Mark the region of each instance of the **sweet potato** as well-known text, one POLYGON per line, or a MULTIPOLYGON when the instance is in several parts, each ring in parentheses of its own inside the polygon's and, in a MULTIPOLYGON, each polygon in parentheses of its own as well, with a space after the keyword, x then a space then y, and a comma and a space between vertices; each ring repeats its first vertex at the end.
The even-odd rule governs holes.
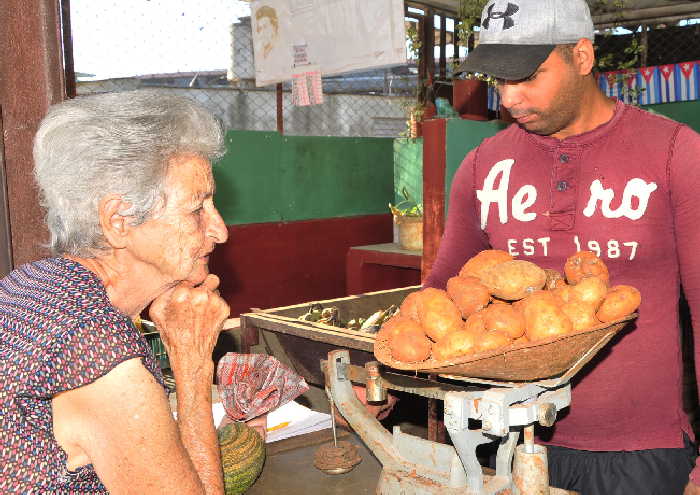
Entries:
POLYGON ((482 283, 489 288, 490 292, 496 297, 508 300, 518 300, 525 297, 534 291, 544 288, 546 280, 546 273, 539 267, 533 263, 522 260, 512 260, 495 265, 486 271, 481 278, 482 283))
POLYGON ((521 337, 525 331, 525 322, 522 314, 510 305, 500 304, 495 304, 487 307, 483 312, 484 325, 487 332, 496 331, 501 332, 513 339, 521 337))
POLYGON ((553 290, 557 288, 566 284, 564 277, 561 273, 556 270, 550 269, 545 269, 546 278, 545 289, 548 290, 553 290))
POLYGON ((418 309, 419 319, 426 334, 434 341, 439 341, 446 335, 451 332, 463 329, 464 324, 459 310, 452 300, 448 296, 446 291, 432 288, 423 289, 418 309))
POLYGON ((396 360, 409 363, 416 362, 420 362, 425 360, 430 356, 432 348, 432 343, 422 331, 408 330, 397 332, 390 341, 390 349, 392 357, 396 360))
POLYGON ((481 279, 484 273, 492 267, 503 262, 512 260, 514 258, 505 251, 499 250, 484 250, 468 260, 460 270, 459 275, 463 277, 472 276, 481 279))
POLYGON ((419 321, 418 308, 422 291, 415 291, 406 296, 400 306, 399 311, 401 315, 419 321))
POLYGON ((597 310, 605 297, 608 290, 607 283, 599 277, 593 276, 583 278, 575 285, 570 287, 570 293, 573 299, 580 301, 580 302, 590 304, 597 310))
POLYGON ((606 295, 596 314, 597 318, 603 322, 607 322, 615 320, 634 312, 639 306, 641 302, 641 293, 636 288, 626 285, 618 285, 611 288, 606 295))
POLYGON ((575 300, 561 305, 561 309, 571 322, 574 332, 582 331, 593 327, 601 323, 595 316, 596 311, 596 307, 593 303, 587 302, 583 302, 579 300, 575 300))
POLYGON ((477 348, 478 352, 484 352, 504 348, 511 344, 513 339, 503 332, 497 331, 488 331, 481 335, 477 343, 477 348))
POLYGON ((601 278, 607 284, 609 280, 609 274, 608 269, 604 262, 591 251, 579 251, 567 259, 564 268, 566 279, 569 284, 574 285, 578 284, 583 278, 594 276, 601 278))
POLYGON ((529 302, 524 309, 524 314, 526 330, 525 333, 529 341, 535 341, 562 335, 570 333, 573 329, 573 325, 571 321, 557 304, 552 303, 540 298, 529 302))
POLYGON ((461 330, 450 333, 442 340, 433 345, 432 352, 432 357, 437 360, 441 361, 456 357, 473 353, 476 348, 477 334, 464 330, 461 330))
POLYGON ((485 329, 484 312, 480 311, 469 316, 466 321, 464 325, 465 330, 475 333, 482 333, 486 331, 485 329))
POLYGON ((447 293, 460 311, 463 318, 467 318, 472 314, 484 308, 490 302, 490 291, 475 277, 465 277, 457 276, 449 279, 447 283, 447 293))

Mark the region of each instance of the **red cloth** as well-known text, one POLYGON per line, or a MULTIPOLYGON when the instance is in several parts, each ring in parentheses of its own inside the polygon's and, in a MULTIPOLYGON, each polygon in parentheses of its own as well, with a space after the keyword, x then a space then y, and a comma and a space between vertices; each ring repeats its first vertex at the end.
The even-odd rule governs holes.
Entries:
POLYGON ((247 354, 227 353, 219 362, 217 370, 217 383, 218 393, 228 417, 235 421, 246 421, 262 415, 294 399, 309 389, 304 379, 281 363, 274 357, 262 354, 247 354))
MULTIPOLYGON (((609 269, 611 283, 633 285, 642 292, 639 318, 625 329, 574 379, 571 406, 562 413, 552 429, 551 444, 596 451, 683 447, 683 431, 693 434, 682 406, 682 365, 679 332, 678 303, 681 280, 691 311, 695 336, 696 363, 700 363, 700 266, 697 252, 700 241, 700 165, 700 135, 682 124, 618 102, 612 120, 589 132, 562 140, 530 134, 513 125, 483 143, 466 157, 452 183, 447 225, 434 266, 425 286, 444 287, 448 278, 456 274, 466 259, 491 246, 544 267, 562 271, 566 258, 578 250, 598 250, 609 269)), ((690 479, 700 484, 700 469, 696 468, 690 479)))

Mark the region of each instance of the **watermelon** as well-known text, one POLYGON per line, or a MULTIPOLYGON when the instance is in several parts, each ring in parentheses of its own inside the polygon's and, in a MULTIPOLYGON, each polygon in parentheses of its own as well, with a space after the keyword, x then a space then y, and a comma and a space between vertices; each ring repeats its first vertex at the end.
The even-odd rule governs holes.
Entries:
POLYGON ((255 481, 262 471, 265 459, 265 445, 260 435, 252 428, 241 422, 232 422, 218 429, 217 433, 221 455, 224 477, 225 495, 239 495, 244 493, 255 481))

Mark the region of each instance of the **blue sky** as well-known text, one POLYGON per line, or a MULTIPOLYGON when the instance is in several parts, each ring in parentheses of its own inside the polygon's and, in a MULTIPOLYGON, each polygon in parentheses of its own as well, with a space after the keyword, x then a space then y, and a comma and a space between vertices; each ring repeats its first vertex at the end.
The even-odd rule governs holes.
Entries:
POLYGON ((148 74, 226 69, 230 63, 230 25, 236 22, 238 17, 249 15, 250 9, 248 2, 235 0, 73 0, 70 2, 75 72, 94 74, 99 79, 148 74))

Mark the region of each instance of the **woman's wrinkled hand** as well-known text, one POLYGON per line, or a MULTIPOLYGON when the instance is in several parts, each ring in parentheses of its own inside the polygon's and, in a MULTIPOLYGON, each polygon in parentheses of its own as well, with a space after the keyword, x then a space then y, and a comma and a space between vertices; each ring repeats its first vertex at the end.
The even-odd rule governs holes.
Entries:
POLYGON ((210 273, 201 285, 196 286, 183 282, 163 293, 152 302, 149 312, 150 317, 157 327, 172 365, 184 360, 192 364, 210 359, 223 323, 230 314, 229 306, 218 294, 219 278, 210 273))

